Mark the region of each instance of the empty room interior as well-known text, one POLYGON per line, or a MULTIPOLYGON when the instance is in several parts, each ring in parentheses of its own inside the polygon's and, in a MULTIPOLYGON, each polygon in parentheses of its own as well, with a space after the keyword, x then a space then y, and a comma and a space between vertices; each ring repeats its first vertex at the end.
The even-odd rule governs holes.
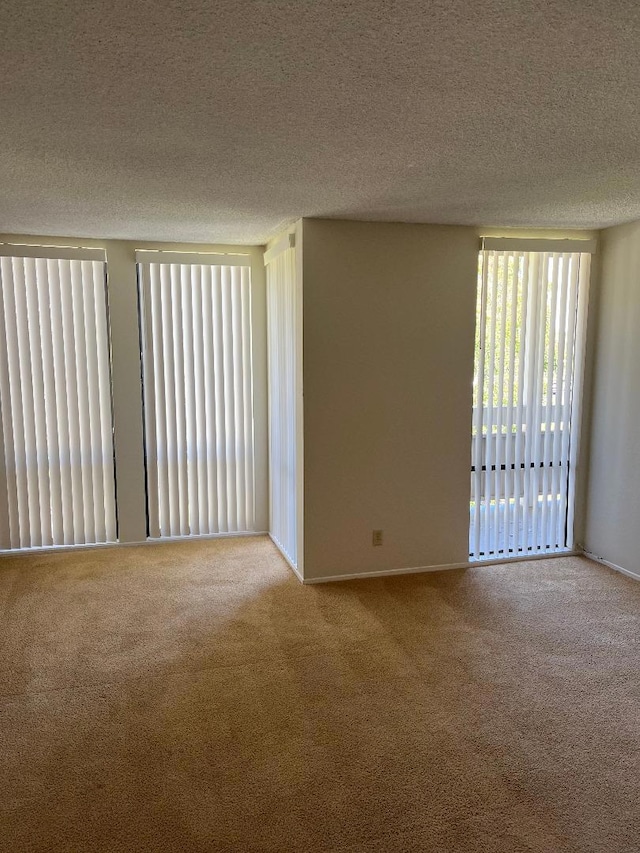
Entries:
POLYGON ((127 2, 0 0, 3 48, 0 54, 0 842, 1 853, 237 852, 640 853, 640 145, 640 6, 630 0, 387 2, 379 0, 127 2))

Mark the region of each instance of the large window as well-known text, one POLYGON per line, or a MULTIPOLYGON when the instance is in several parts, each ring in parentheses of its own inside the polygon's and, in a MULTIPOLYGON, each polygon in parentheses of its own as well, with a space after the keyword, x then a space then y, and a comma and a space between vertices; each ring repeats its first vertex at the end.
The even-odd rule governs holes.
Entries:
POLYGON ((508 240, 487 240, 480 256, 477 311, 472 452, 470 553, 473 558, 484 559, 566 550, 573 546, 573 513, 586 310, 590 259, 586 243, 561 241, 544 246, 508 240))
POLYGON ((255 496, 251 296, 251 269, 246 256, 153 253, 140 251, 137 255, 140 299, 148 521, 148 536, 158 537, 249 532, 255 529, 255 496))
POLYGON ((117 539, 109 350, 107 317, 104 252, 89 250, 46 249, 4 245, 0 249, 0 550, 107 542, 117 539))

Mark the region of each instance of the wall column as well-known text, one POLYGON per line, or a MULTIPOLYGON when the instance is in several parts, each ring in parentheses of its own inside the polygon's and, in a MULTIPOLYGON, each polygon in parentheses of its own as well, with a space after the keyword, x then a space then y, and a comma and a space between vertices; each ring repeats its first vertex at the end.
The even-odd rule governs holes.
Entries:
POLYGON ((112 385, 114 420, 114 438, 116 465, 119 542, 140 542, 146 540, 146 507, 143 438, 142 388, 141 384, 135 251, 133 243, 107 241, 106 246, 108 277, 108 291, 112 353, 112 385))

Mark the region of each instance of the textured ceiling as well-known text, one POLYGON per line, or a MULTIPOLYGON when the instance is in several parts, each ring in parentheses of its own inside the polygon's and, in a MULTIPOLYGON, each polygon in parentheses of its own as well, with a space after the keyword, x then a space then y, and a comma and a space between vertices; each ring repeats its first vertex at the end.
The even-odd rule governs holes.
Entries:
POLYGON ((299 216, 312 216, 491 225, 597 227, 640 217, 640 4, 635 0, 498 1, 285 0, 65 0, 0 0, 0 232, 194 241, 262 242, 299 216))

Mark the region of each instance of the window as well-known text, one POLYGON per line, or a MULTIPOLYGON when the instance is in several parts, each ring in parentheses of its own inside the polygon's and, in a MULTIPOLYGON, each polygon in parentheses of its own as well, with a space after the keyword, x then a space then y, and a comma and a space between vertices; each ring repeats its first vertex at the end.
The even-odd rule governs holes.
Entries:
POLYGON ((117 539, 109 348, 104 253, 97 250, 72 250, 3 245, 0 249, 0 411, 0 549, 10 549, 111 542, 117 539))
POLYGON ((153 253, 141 251, 137 254, 140 308, 148 520, 148 536, 158 537, 249 532, 255 529, 255 496, 251 299, 251 269, 246 256, 153 253))
POLYGON ((576 241, 551 241, 545 246, 519 241, 486 239, 480 258, 473 404, 470 555, 478 559, 557 551, 572 548, 573 512, 586 311, 590 263, 589 244, 576 241))

